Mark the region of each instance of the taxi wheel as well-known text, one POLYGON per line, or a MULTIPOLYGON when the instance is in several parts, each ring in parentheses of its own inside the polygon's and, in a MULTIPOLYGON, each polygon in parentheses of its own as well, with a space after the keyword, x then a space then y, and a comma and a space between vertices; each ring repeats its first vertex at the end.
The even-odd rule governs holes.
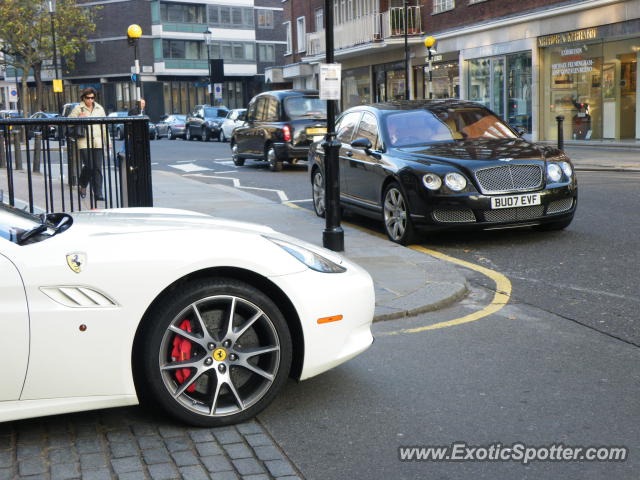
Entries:
POLYGON ((277 172, 282 171, 283 167, 283 162, 278 159, 275 150, 272 145, 267 145, 265 148, 265 160, 268 162, 270 171, 277 172))
POLYGON ((235 166, 243 166, 245 162, 245 159, 239 156, 238 150, 238 146, 234 143, 232 143, 232 159, 235 166))
POLYGON ((195 426, 214 427, 238 423, 252 418, 269 405, 287 380, 292 360, 292 341, 284 316, 272 300, 255 287, 233 279, 221 278, 189 282, 156 304, 145 317, 141 328, 136 337, 135 379, 142 401, 161 408, 181 421, 195 426))

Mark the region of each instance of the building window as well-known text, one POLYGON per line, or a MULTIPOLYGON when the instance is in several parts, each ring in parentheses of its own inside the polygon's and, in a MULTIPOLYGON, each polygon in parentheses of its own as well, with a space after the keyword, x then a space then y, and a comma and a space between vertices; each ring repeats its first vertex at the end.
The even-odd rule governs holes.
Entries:
MULTIPOLYGON (((255 44, 251 42, 217 41, 210 44, 210 57, 213 59, 223 59, 233 63, 240 63, 255 62, 255 44)), ((206 50, 205 52, 205 59, 206 57, 206 50)))
POLYGON ((85 62, 88 63, 95 63, 96 61, 96 52, 95 45, 93 44, 88 44, 85 50, 85 62))
POLYGON ((266 9, 256 9, 257 13, 257 25, 259 29, 274 29, 273 11, 266 9))
POLYGON ((162 22, 189 23, 205 24, 205 5, 174 4, 172 3, 161 3, 160 8, 161 18, 162 22))
POLYGON ((221 28, 250 29, 254 29, 254 17, 253 8, 227 6, 223 5, 207 5, 208 25, 212 27, 221 28))
POLYGON ((291 26, 291 22, 283 22, 284 27, 285 25, 286 35, 286 48, 285 55, 288 55, 292 53, 292 37, 291 26))
POLYGON ((163 57, 166 59, 190 59, 194 60, 205 59, 207 58, 206 51, 206 46, 204 42, 200 41, 168 40, 163 40, 163 57))
POLYGON ((434 0, 433 7, 433 13, 435 14, 440 13, 451 10, 455 8, 455 4, 454 0, 434 0))
POLYGON ((317 32, 321 32, 324 28, 324 12, 323 8, 318 8, 314 10, 315 26, 315 31, 317 32))
POLYGON ((297 17, 297 52, 306 52, 306 34, 305 21, 305 17, 297 17))
POLYGON ((275 63, 275 48, 274 44, 258 44, 258 61, 265 63, 275 63))

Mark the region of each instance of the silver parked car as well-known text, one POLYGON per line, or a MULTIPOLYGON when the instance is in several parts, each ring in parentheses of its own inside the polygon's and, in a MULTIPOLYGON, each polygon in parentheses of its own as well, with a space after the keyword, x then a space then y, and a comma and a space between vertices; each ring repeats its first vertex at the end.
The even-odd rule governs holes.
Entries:
POLYGON ((167 137, 170 140, 174 140, 177 138, 184 138, 185 132, 186 115, 176 114, 170 114, 168 115, 164 115, 156 125, 156 130, 157 138, 167 137))
POLYGON ((222 124, 221 129, 221 141, 225 142, 232 137, 233 130, 244 123, 246 109, 231 109, 222 124))

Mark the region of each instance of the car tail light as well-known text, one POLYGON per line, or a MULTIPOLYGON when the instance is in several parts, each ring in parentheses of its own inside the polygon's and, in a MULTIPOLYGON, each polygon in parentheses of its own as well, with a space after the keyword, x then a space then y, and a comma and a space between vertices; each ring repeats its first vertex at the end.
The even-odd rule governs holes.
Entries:
POLYGON ((292 137, 292 135, 291 128, 287 125, 286 124, 283 128, 283 139, 288 142, 291 141, 292 137))

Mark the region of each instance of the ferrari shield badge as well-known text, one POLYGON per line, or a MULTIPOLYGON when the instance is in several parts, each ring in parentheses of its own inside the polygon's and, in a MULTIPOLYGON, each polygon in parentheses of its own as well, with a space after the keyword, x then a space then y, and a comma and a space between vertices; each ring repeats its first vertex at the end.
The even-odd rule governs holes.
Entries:
POLYGON ((82 269, 86 263, 86 254, 79 252, 75 252, 66 255, 67 265, 76 273, 80 273, 82 269))

